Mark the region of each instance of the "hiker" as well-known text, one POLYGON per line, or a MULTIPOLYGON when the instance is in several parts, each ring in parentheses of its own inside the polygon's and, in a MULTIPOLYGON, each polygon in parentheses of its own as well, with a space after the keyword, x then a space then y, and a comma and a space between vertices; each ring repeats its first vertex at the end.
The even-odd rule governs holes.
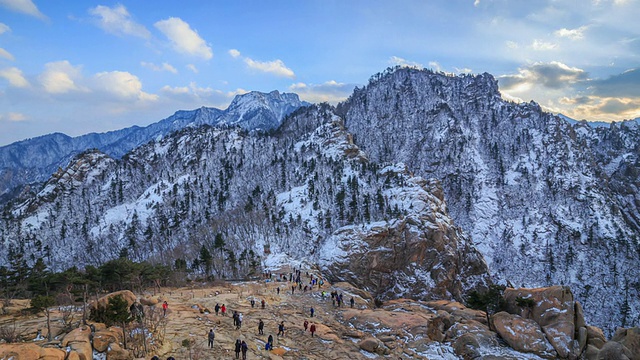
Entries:
POLYGON ((216 303, 215 307, 214 308, 216 316, 218 316, 219 310, 220 312, 220 307, 219 303, 216 303))
POLYGON ((295 285, 293 285, 292 288, 292 293, 291 293, 293 296, 295 289, 295 285))
POLYGON ((280 321, 282 322, 278 325, 278 331, 277 336, 281 336, 280 335, 284 336, 285 334, 285 332, 284 321, 280 321))
POLYGON ((355 301, 353 297, 351 297, 350 302, 350 307, 353 308, 354 306, 355 301))
POLYGON ((225 304, 222 304, 221 309, 220 307, 221 315, 224 316, 225 316, 226 312, 226 308, 225 304))
POLYGON ((277 287, 277 291, 276 289, 278 296, 280 293, 280 289, 281 288, 277 287))
POLYGON ((236 359, 239 359, 239 357, 241 350, 242 344, 240 339, 237 339, 235 343, 235 349, 236 359))
POLYGON ((259 335, 263 335, 264 323, 262 319, 259 320, 258 329, 259 335))
POLYGON ((255 300, 252 298, 250 302, 252 308, 254 308, 255 304, 255 300))
POLYGON ((241 344, 242 358, 244 360, 248 359, 247 358, 246 356, 247 356, 248 347, 247 343, 243 340, 241 344))
POLYGON ((312 306, 310 309, 310 317, 313 317, 314 315, 315 310, 314 309, 312 306))
POLYGON ((214 332, 211 328, 208 334, 208 344, 209 348, 213 348, 214 341, 215 337, 215 333, 214 332))
POLYGON ((273 336, 271 335, 269 335, 266 346, 265 347, 266 350, 272 350, 273 348, 273 336))
POLYGON ((233 311, 233 316, 232 314, 234 327, 239 328, 237 327, 238 325, 238 313, 237 311, 233 311))
POLYGON ((307 331, 309 323, 306 319, 303 324, 304 330, 305 331, 307 331))
POLYGON ((166 313, 168 308, 168 304, 167 301, 164 301, 162 305, 163 311, 163 316, 166 317, 166 313))
POLYGON ((237 316, 236 320, 237 324, 236 327, 237 325, 236 329, 240 329, 241 327, 243 318, 241 313, 238 313, 237 316))
POLYGON ((310 327, 310 331, 313 338, 315 331, 316 333, 316 327, 315 323, 312 323, 310 327))
POLYGON ((262 309, 265 309, 265 304, 266 304, 264 299, 261 300, 261 305, 262 309))

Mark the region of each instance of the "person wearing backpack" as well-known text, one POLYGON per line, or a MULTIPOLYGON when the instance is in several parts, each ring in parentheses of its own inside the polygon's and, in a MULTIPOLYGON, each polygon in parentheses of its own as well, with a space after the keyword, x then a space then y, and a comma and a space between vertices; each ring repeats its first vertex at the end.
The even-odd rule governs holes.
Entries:
POLYGON ((242 344, 240 339, 237 339, 235 343, 235 349, 236 359, 239 359, 240 354, 241 350, 242 344))

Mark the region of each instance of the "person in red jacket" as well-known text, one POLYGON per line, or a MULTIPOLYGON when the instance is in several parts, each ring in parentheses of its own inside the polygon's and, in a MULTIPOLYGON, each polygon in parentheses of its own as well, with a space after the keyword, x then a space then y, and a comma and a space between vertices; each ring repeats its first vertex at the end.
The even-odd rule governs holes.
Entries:
POLYGON ((313 338, 315 331, 316 333, 316 326, 313 322, 310 327, 310 331, 313 338))
POLYGON ((163 311, 163 316, 166 317, 166 313, 168 308, 168 304, 167 301, 164 301, 162 305, 163 311))
POLYGON ((225 316, 226 312, 226 308, 225 304, 222 304, 221 309, 220 307, 221 315, 224 316, 225 316))

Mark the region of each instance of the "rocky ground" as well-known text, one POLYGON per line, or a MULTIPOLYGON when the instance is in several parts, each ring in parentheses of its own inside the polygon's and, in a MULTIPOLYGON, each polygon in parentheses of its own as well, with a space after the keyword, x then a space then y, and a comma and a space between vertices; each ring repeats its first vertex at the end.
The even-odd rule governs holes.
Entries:
MULTIPOLYGON (((160 315, 162 301, 168 301, 167 316, 156 322, 157 332, 155 337, 148 336, 146 360, 157 354, 162 360, 172 356, 176 359, 233 359, 235 339, 245 340, 249 344, 248 359, 515 359, 576 358, 576 347, 580 347, 581 357, 588 359, 640 359, 640 332, 637 328, 620 330, 617 341, 607 341, 599 330, 584 323, 567 288, 558 287, 528 291, 520 289, 517 295, 531 296, 538 304, 522 316, 504 312, 492 319, 491 330, 484 312, 468 309, 456 302, 444 301, 421 302, 403 299, 386 302, 377 308, 369 294, 346 283, 328 284, 305 292, 298 289, 291 293, 291 283, 284 281, 221 282, 217 285, 202 284, 188 288, 162 289, 156 293, 137 294, 137 298, 146 308, 160 315), (342 293, 346 304, 341 307, 334 306, 329 295, 333 290, 342 293), (232 311, 243 313, 243 322, 240 330, 233 327, 232 311), (305 320, 317 324, 317 333, 314 337, 302 327, 305 320), (216 335, 213 349, 207 348, 207 332, 213 328, 216 335), (215 303, 227 306, 227 316, 214 315, 215 303), (264 346, 269 335, 275 338, 275 350, 265 351, 264 346), (278 325, 283 320, 287 329, 284 336, 277 336, 278 325), (265 322, 264 335, 258 335, 257 326, 260 318, 265 322), (554 321, 539 320, 546 315, 554 314, 554 321), (353 309, 348 304, 352 296, 356 300, 353 309), (313 306, 316 315, 311 319, 309 311, 313 306), (549 341, 545 334, 558 334, 549 341), (267 306, 262 310, 260 303, 264 299, 267 306), (249 303, 255 298, 255 308, 249 303), (322 290, 328 294, 323 299, 322 290)), ((123 350, 121 328, 106 329, 98 323, 92 336, 90 327, 80 327, 67 334, 62 333, 61 312, 57 307, 52 313, 54 341, 46 342, 46 320, 44 316, 21 315, 20 310, 28 306, 28 301, 15 301, 8 314, 0 318, 0 327, 7 330, 13 323, 29 344, 0 344, 0 359, 130 359, 141 356, 142 348, 129 340, 128 350, 123 350), (42 329, 42 337, 37 338, 37 329, 42 329)), ((130 293, 128 301, 132 302, 136 296, 130 293)), ((303 281, 308 280, 303 269, 303 281)))

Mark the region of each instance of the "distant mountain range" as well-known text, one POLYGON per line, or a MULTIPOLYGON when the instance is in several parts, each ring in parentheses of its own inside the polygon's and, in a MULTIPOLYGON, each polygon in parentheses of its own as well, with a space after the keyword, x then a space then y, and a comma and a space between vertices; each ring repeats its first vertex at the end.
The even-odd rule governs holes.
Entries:
POLYGON ((144 127, 135 126, 105 133, 92 133, 76 137, 71 137, 60 133, 56 133, 16 142, 0 148, 0 204, 19 195, 26 185, 45 181, 60 168, 66 167, 74 156, 89 149, 97 149, 115 158, 119 158, 133 149, 154 139, 158 140, 173 132, 189 127, 196 127, 204 125, 238 127, 251 131, 269 131, 278 127, 285 116, 299 108, 310 104, 300 100, 297 94, 274 91, 269 93, 251 92, 236 96, 226 110, 205 107, 188 111, 178 111, 170 117, 144 127))

